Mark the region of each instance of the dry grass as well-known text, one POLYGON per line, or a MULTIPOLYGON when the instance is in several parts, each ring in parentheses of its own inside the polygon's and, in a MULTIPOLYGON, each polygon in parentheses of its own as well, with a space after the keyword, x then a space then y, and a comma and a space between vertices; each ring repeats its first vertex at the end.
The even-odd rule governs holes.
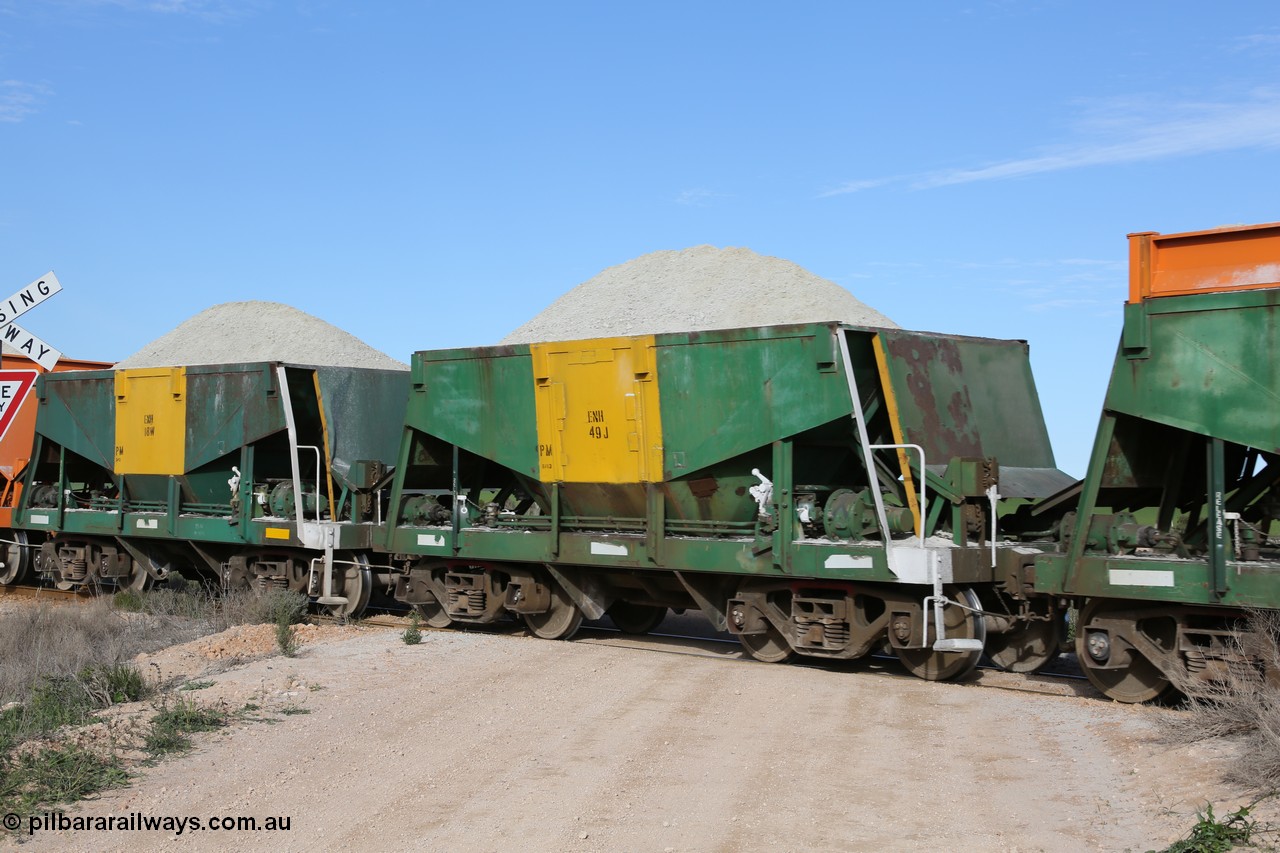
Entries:
POLYGON ((1207 685, 1198 684, 1187 691, 1186 713, 1177 715, 1166 723, 1166 735, 1172 741, 1185 743, 1221 737, 1239 740, 1239 755, 1228 772, 1228 781, 1261 791, 1273 791, 1280 787, 1280 611, 1258 611, 1250 614, 1251 633, 1237 639, 1236 648, 1257 660, 1258 666, 1233 668, 1227 678, 1207 685))
POLYGON ((125 783, 131 771, 117 743, 103 751, 58 742, 58 731, 90 722, 98 711, 115 704, 139 701, 162 690, 144 749, 151 758, 190 747, 187 733, 225 724, 225 713, 164 692, 166 685, 149 685, 133 662, 135 657, 238 625, 272 622, 289 630, 305 614, 307 598, 299 593, 277 592, 258 597, 247 590, 226 595, 180 581, 147 593, 123 592, 78 606, 41 603, 0 613, 0 690, 0 811, 24 815, 125 783))
POLYGON ((7 650, 0 658, 0 706, 13 702, 26 702, 38 685, 49 680, 81 678, 83 673, 103 671, 130 662, 138 654, 151 652, 242 624, 259 624, 279 621, 281 606, 289 606, 292 621, 297 621, 305 611, 305 597, 295 593, 277 593, 259 596, 247 590, 227 593, 206 590, 198 584, 178 584, 144 593, 120 592, 113 599, 105 597, 80 606, 41 604, 0 614, 0 648, 7 650))
POLYGON ((139 618, 116 611, 107 599, 81 606, 53 605, 44 604, 7 613, 0 617, 0 647, 7 651, 0 659, 0 703, 25 702, 42 681, 77 678, 81 673, 103 670, 126 663, 140 652, 151 651, 191 638, 191 629, 172 619, 139 618))

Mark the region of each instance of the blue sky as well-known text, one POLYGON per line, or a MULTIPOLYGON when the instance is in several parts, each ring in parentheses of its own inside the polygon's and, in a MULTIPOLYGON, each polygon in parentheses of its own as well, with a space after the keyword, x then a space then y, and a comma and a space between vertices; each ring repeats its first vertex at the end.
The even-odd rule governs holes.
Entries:
POLYGON ((66 290, 20 322, 72 357, 119 360, 211 304, 244 298, 282 301, 328 320, 405 361, 413 350, 492 343, 570 288, 605 268, 648 252, 708 243, 784 257, 843 285, 905 327, 1028 341, 1060 467, 1083 474, 1119 330, 1129 231, 1174 232, 1280 220, 1280 8, 1273 3, 958 2, 409 3, 276 0, 0 0, 0 290, 14 291, 52 267, 66 290))

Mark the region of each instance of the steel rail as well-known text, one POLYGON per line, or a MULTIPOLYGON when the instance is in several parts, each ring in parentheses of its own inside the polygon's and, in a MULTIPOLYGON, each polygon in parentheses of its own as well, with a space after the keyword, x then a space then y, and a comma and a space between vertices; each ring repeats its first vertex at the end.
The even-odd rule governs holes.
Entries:
POLYGON ((49 600, 68 602, 86 603, 96 599, 97 595, 87 592, 83 592, 79 589, 62 590, 51 587, 46 587, 19 585, 2 585, 0 589, 0 600, 11 599, 43 598, 49 600))

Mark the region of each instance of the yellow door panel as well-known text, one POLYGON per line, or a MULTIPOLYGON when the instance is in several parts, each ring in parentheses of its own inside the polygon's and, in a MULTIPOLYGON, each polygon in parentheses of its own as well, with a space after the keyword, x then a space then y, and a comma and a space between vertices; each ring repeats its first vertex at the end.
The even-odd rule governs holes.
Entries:
POLYGON ((179 475, 185 473, 185 425, 186 419, 185 368, 141 368, 115 371, 116 425, 115 472, 121 474, 146 474, 179 475))
POLYGON ((618 483, 646 482, 662 475, 661 427, 653 336, 531 345, 534 366, 540 466, 540 478, 544 481, 618 483))

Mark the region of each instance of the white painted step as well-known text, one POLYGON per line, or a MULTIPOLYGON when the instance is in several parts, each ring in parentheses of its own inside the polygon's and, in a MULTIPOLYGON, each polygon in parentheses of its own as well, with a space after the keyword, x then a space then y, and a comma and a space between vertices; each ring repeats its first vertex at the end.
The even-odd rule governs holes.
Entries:
POLYGON ((976 639, 954 638, 946 638, 935 642, 932 647, 934 651, 943 652, 958 652, 981 651, 984 646, 983 641, 976 639))

